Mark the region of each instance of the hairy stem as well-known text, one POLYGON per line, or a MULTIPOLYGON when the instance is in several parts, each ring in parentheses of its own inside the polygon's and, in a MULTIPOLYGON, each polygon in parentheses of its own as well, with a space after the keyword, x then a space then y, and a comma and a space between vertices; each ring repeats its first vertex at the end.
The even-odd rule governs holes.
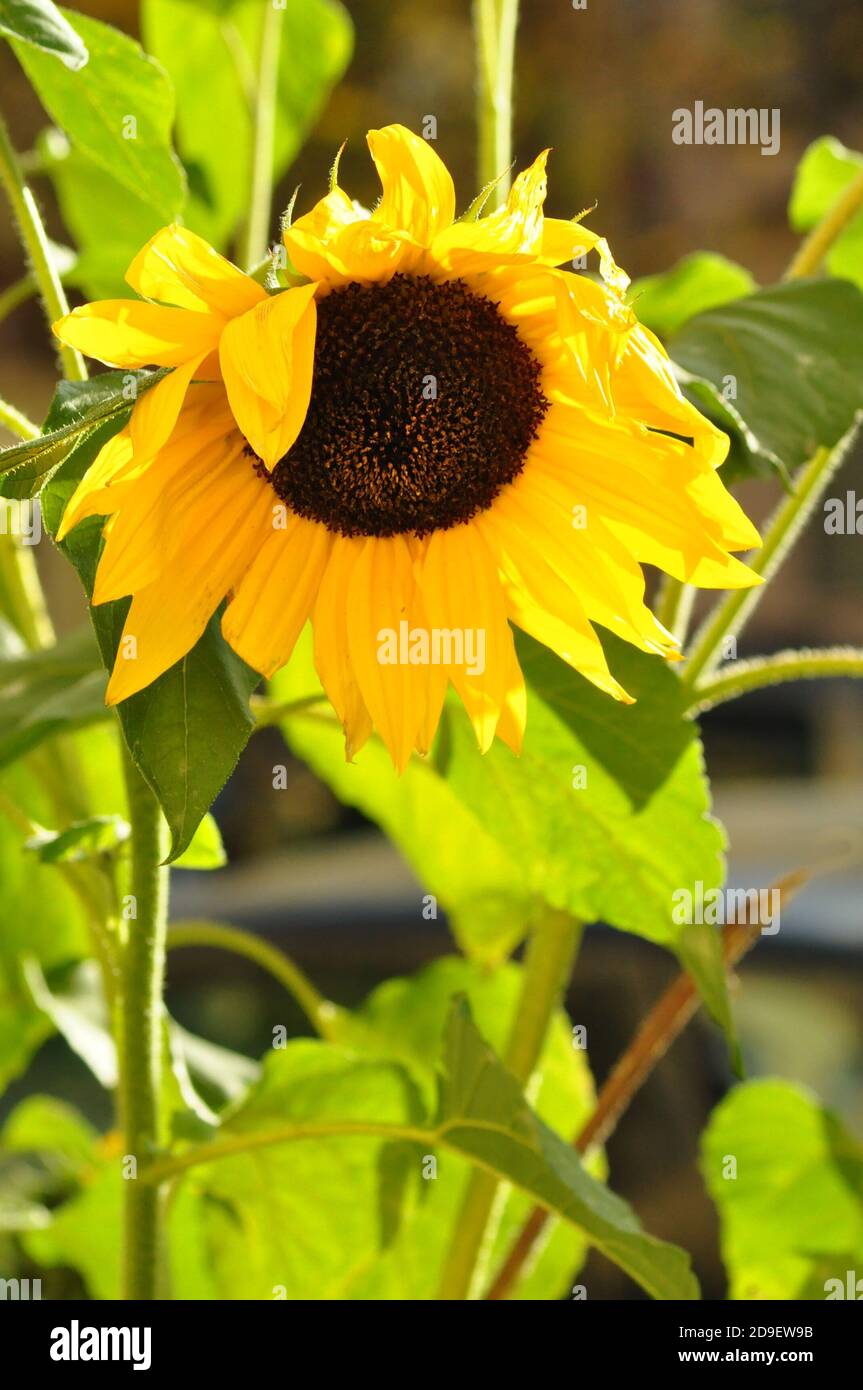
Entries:
POLYGON ((488 198, 491 208, 499 206, 505 201, 510 185, 513 78, 516 30, 518 18, 518 0, 474 0, 474 21, 477 61, 478 172, 480 188, 494 183, 488 198))
POLYGON ((819 448, 796 478, 793 492, 783 499, 767 526, 762 548, 751 561, 751 570, 763 578, 765 586, 732 591, 712 612, 696 636, 682 679, 684 686, 694 687, 702 675, 709 675, 722 660, 724 639, 738 634, 759 602, 767 582, 777 571, 790 551, 846 455, 856 434, 857 422, 833 449, 819 448))
POLYGON ((696 712, 702 712, 754 690, 783 682, 840 677, 863 677, 863 650, 849 647, 790 650, 731 664, 719 675, 700 683, 693 691, 688 708, 696 712))
MULTIPOLYGON (((583 926, 569 915, 561 912, 549 911, 532 932, 526 953, 521 994, 503 1063, 522 1085, 526 1086, 539 1060, 553 1013, 559 1005, 571 973, 583 926)), ((491 1220, 498 1191, 496 1178, 476 1169, 471 1173, 456 1223, 438 1294, 441 1300, 461 1300, 476 1297, 483 1284, 493 1234, 491 1220)))
POLYGON ((257 264, 267 252, 271 213, 278 74, 283 10, 272 0, 263 0, 263 7, 257 77, 254 88, 252 169, 248 215, 243 242, 241 261, 246 268, 257 264))
MULTIPOLYGON (((49 326, 68 312, 68 303, 58 274, 52 262, 49 245, 40 214, 32 192, 25 182, 17 154, 12 145, 5 122, 0 116, 0 179, 6 190, 26 253, 34 274, 49 326)), ((64 374, 68 380, 87 380, 87 370, 82 357, 75 349, 60 344, 59 352, 64 374)))
POLYGON ((167 936, 168 950, 183 947, 210 947, 230 951, 256 963, 282 984, 295 999, 320 1036, 330 1039, 338 1011, 337 1006, 323 998, 311 982, 287 955, 267 942, 235 927, 207 921, 183 921, 170 925, 167 936))
POLYGON ((130 890, 132 907, 123 948, 122 987, 117 1029, 119 1034, 119 1101, 124 1140, 124 1178, 123 1263, 122 1296, 126 1299, 152 1300, 157 1297, 161 1236, 161 1194, 158 1186, 145 1181, 148 1166, 154 1161, 162 1142, 160 1101, 163 1055, 163 986, 168 894, 168 871, 161 863, 167 850, 166 827, 156 799, 124 748, 124 767, 132 836, 130 890))

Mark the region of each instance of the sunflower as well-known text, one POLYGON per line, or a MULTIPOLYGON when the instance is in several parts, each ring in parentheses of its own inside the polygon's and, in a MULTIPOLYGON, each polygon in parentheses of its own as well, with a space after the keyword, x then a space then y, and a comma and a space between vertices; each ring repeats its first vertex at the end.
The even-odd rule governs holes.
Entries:
POLYGON ((296 286, 272 295, 182 226, 161 229, 134 259, 126 279, 142 300, 104 301, 78 307, 54 327, 62 341, 116 368, 172 368, 134 407, 129 426, 105 445, 67 505, 60 537, 87 516, 107 516, 93 603, 132 597, 106 699, 115 704, 147 686, 191 648, 223 601, 222 634, 238 654, 266 678, 283 666, 310 619, 319 678, 344 727, 349 758, 376 728, 398 769, 431 744, 450 682, 464 704, 483 752, 497 735, 517 751, 525 725, 526 695, 513 641, 513 623, 540 641, 611 697, 630 698, 610 672, 594 624, 659 657, 679 658, 677 644, 644 603, 644 562, 701 587, 736 588, 758 580, 731 552, 758 545, 758 534, 717 477, 728 439, 681 396, 664 349, 624 302, 628 282, 603 241, 578 221, 544 217, 546 151, 516 179, 505 205, 490 215, 456 220, 453 180, 430 144, 399 125, 367 136, 383 192, 373 212, 362 208, 339 187, 337 164, 327 196, 283 232, 296 286), (598 253, 601 283, 572 269, 588 253, 598 253))

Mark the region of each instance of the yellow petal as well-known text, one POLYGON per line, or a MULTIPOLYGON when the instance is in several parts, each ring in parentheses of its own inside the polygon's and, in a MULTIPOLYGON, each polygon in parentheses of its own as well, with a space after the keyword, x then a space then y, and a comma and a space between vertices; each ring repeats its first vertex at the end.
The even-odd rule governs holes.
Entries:
POLYGON ((333 540, 329 559, 319 590, 313 614, 315 667, 322 684, 344 728, 346 741, 346 757, 350 762, 372 733, 372 721, 364 703, 352 668, 348 643, 347 602, 354 570, 365 541, 336 535, 333 540))
POLYGON ((133 453, 129 431, 127 427, 107 441, 86 473, 80 481, 67 504, 57 535, 58 542, 62 541, 73 527, 87 517, 95 515, 107 515, 118 506, 122 488, 118 493, 116 480, 132 461, 133 453))
MULTIPOLYGON (((288 662, 296 642, 313 609, 332 545, 332 536, 322 525, 291 515, 284 528, 274 525, 262 543, 257 555, 240 582, 222 618, 222 634, 235 651, 253 668, 268 678, 288 662)), ((282 521, 279 513, 273 516, 274 523, 282 521)))
POLYGON ((201 358, 217 345, 223 322, 221 317, 180 308, 172 308, 126 300, 96 301, 79 307, 52 325, 55 335, 64 343, 110 366, 137 368, 152 364, 169 367, 181 365, 191 358, 201 358))
POLYGON ((449 649, 462 659, 444 663, 448 674, 466 709, 483 753, 490 747, 518 665, 513 665, 512 636, 507 620, 502 586, 495 561, 477 527, 470 523, 432 534, 418 575, 425 610, 432 629, 456 639, 449 649))
POLYGON ((159 451, 170 436, 176 424, 185 399, 188 388, 203 359, 198 357, 174 369, 168 376, 144 393, 133 409, 129 428, 134 454, 139 461, 145 461, 159 451))
POLYGON ((126 274, 127 283, 142 297, 193 310, 213 311, 229 318, 244 313, 267 296, 264 288, 215 251, 207 242, 185 227, 173 224, 158 231, 134 258, 126 274))
POLYGON ((226 463, 194 510, 175 509, 170 516, 174 529, 165 542, 173 561, 155 581, 135 593, 128 613, 106 696, 107 704, 115 704, 144 688, 189 652, 227 591, 234 586, 256 553, 259 539, 265 528, 272 490, 253 473, 238 472, 226 463))
POLYGON ((402 658, 401 634, 412 627, 415 587, 411 554, 403 536, 367 539, 354 565, 347 597, 347 627, 350 656, 363 701, 399 772, 404 770, 413 749, 423 709, 424 669, 402 658))
POLYGON ((383 195, 372 215, 374 220, 406 233, 422 246, 429 246, 434 236, 451 224, 455 213, 455 191, 449 171, 429 143, 403 126, 396 124, 368 132, 368 144, 382 184, 383 195))
POLYGON ((292 289, 269 298, 248 313, 229 322, 222 335, 220 345, 220 361, 227 394, 237 425, 269 470, 288 452, 303 427, 311 392, 316 327, 315 284, 292 289))

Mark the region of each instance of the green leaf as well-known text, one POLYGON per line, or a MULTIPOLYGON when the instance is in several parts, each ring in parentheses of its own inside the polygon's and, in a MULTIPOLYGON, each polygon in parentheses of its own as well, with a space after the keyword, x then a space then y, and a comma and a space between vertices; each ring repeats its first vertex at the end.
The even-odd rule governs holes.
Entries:
POLYGON ((59 831, 43 830, 26 842, 24 848, 35 853, 42 863, 75 863, 114 851, 130 836, 130 825, 118 816, 99 816, 76 822, 59 831))
POLYGON ((687 375, 683 377, 698 402, 738 425, 749 471, 763 471, 765 467, 791 473, 821 446, 831 448, 846 434, 863 403, 863 293, 846 281, 811 280, 785 283, 696 316, 672 338, 668 350, 687 375))
MULTIPOLYGON (((863 154, 848 149, 832 136, 818 138, 806 149, 797 169, 789 206, 789 219, 794 230, 803 233, 810 231, 825 215, 848 186, 863 170, 863 154)), ((863 210, 854 216, 831 247, 826 258, 826 266, 833 275, 849 279, 863 289, 863 210)))
MULTIPOLYGON (((254 100, 254 72, 260 45, 261 5, 247 0, 231 0, 205 6, 168 0, 143 0, 142 19, 145 44, 171 75, 177 96, 177 139, 189 176, 190 195, 186 219, 191 227, 219 246, 225 246, 246 215, 250 181, 252 140, 251 105, 254 100)), ((352 48, 352 25, 345 8, 334 0, 305 0, 300 4, 286 6, 281 17, 281 52, 277 94, 273 179, 277 181, 292 162, 317 119, 329 93, 344 71, 352 48)))
POLYGON ((36 496, 77 449, 98 433, 102 443, 125 424, 136 400, 166 375, 164 370, 150 371, 110 371, 102 373, 85 382, 59 382, 41 433, 37 438, 0 451, 0 494, 18 499, 36 496))
POLYGON ((66 636, 53 647, 34 652, 21 652, 0 663, 0 767, 7 766, 41 743, 57 734, 106 720, 109 713, 104 704, 105 677, 90 627, 66 636))
MULTIPOLYGON (((171 832, 170 863, 187 848, 197 827, 233 769, 254 725, 248 698, 261 678, 236 656, 222 638, 216 614, 202 636, 189 653, 144 690, 119 704, 117 711, 130 754, 158 798, 171 832)), ((113 417, 79 441, 44 490, 41 499, 46 526, 54 535, 72 491, 107 439, 118 429, 118 419, 113 417)), ((60 546, 77 570, 90 596, 101 546, 102 519, 92 517, 73 530, 60 546)), ((91 614, 104 665, 112 669, 128 606, 128 599, 91 608, 91 614)), ((65 401, 56 408, 61 413, 68 407, 65 401)))
POLYGON ((145 54, 138 43, 112 27, 78 13, 62 11, 89 51, 89 61, 81 71, 73 74, 48 55, 16 41, 16 53, 46 110, 80 152, 132 193, 158 210, 166 222, 179 213, 186 195, 182 168, 170 147, 174 107, 171 84, 159 65, 145 54))
MULTIPOLYGON (((330 786, 343 803, 356 807, 378 823, 405 857, 422 883, 445 909, 460 947, 466 952, 492 965, 505 957, 519 942, 538 901, 518 864, 489 834, 480 818, 465 805, 429 763, 413 759, 402 776, 396 774, 384 745, 372 740, 353 764, 345 761, 343 731, 335 719, 328 723, 319 718, 285 720, 281 727, 290 747, 330 786)), ((311 632, 304 632, 290 662, 270 683, 270 695, 279 702, 300 699, 320 689, 311 654, 311 632)))
POLYGON ((782 1080, 754 1081, 737 1087, 715 1110, 702 1141, 701 1167, 706 1183, 720 1214, 722 1252, 728 1273, 731 1299, 817 1299, 858 1296, 847 1292, 848 1271, 863 1273, 863 1150, 834 1114, 823 1109, 812 1094, 782 1080))
POLYGON ((519 634, 516 647, 529 689, 527 731, 519 758, 498 742, 485 756, 479 754, 466 719, 458 708, 450 709, 434 759, 439 773, 522 870, 535 893, 585 921, 599 920, 674 948, 681 930, 672 920, 673 893, 698 881, 715 886, 722 882, 724 836, 711 817, 697 726, 684 716, 680 683, 667 664, 606 634, 603 640, 613 673, 637 701, 630 707, 610 699, 537 643, 519 634))
POLYGON ((664 339, 695 315, 746 295, 756 288, 755 280, 748 270, 718 254, 710 252, 695 252, 683 258, 667 271, 634 281, 627 296, 640 321, 664 339))
POLYGON ((455 1004, 446 1041, 438 1127, 448 1143, 486 1169, 513 1182, 542 1205, 558 1213, 582 1230, 593 1245, 625 1271, 655 1299, 698 1299, 698 1288, 685 1251, 646 1235, 629 1206, 590 1175, 575 1152, 533 1114, 514 1078, 507 1072, 478 1033, 465 1002, 455 1004))
POLYGON ((52 0, 0 0, 0 33, 10 38, 17 39, 59 59, 69 69, 76 72, 88 62, 87 48, 52 0))
MULTIPOLYGON (((42 865, 21 853, 25 833, 18 829, 0 804, 0 918, 4 924, 0 937, 0 1091, 25 1068, 32 1053, 54 1029, 46 1015, 35 1005, 21 972, 20 957, 27 952, 38 957, 45 972, 82 958, 90 948, 80 902, 54 868, 42 865)), ((36 822, 50 823, 54 809, 29 768, 20 763, 0 774, 0 792, 36 822)))
POLYGON ((72 1051, 78 1055, 102 1086, 110 1090, 116 1086, 118 1077, 116 1045, 111 1033, 97 963, 91 959, 77 965, 62 985, 49 986, 39 963, 33 955, 27 955, 23 961, 23 972, 34 1002, 51 1020, 58 1032, 62 1034, 72 1051))
MULTIPOLYGON (((44 1267, 69 1266, 79 1271, 92 1298, 99 1300, 119 1299, 122 1245, 121 1224, 123 1189, 120 1155, 102 1164, 70 1199, 53 1212, 48 1228, 27 1233, 21 1240, 30 1256, 44 1267)), ((165 1296, 193 1299, 210 1299, 215 1297, 200 1233, 201 1205, 193 1190, 180 1191, 170 1200, 166 1215, 165 1296)))
POLYGON ((213 816, 207 813, 197 827, 186 849, 174 861, 174 867, 199 870, 213 870, 224 866, 228 862, 218 825, 213 816))
MULTIPOLYGON (((389 1171, 381 1161, 387 1145, 376 1138, 336 1136, 257 1149, 198 1169, 194 1180, 207 1199, 203 1217, 219 1298, 334 1299, 344 1297, 378 1250, 389 1171)), ((409 1077, 396 1065, 318 1042, 301 1040, 273 1052, 265 1059, 262 1079, 246 1101, 224 1123, 218 1136, 238 1138, 290 1123, 363 1122, 374 1124, 398 1123, 417 1116, 417 1098, 409 1077)))
MULTIPOLYGON (((522 968, 510 963, 490 972, 484 965, 451 955, 440 959, 410 978, 389 980, 374 991, 355 1014, 340 1014, 335 1039, 363 1053, 388 1057, 408 1068, 430 1112, 435 1104, 441 1043, 454 995, 465 994, 482 1035, 499 1054, 504 1049, 522 986, 522 968)), ((352 1299, 434 1299, 470 1172, 468 1163, 451 1154, 440 1154, 433 1179, 414 1166, 415 1180, 406 1194, 397 1234, 350 1290, 352 1299)), ((530 1084, 531 1103, 540 1120, 569 1136, 575 1132, 592 1112, 595 1097, 584 1050, 575 1046, 569 1023, 562 1009, 553 1018, 543 1053, 530 1084)), ((587 1251, 584 1236, 567 1222, 553 1221, 539 1254, 524 1272, 513 1296, 528 1300, 555 1300, 567 1294, 587 1251)), ((524 1193, 509 1188, 495 1210, 497 1222, 492 1243, 486 1252, 488 1269, 496 1269, 534 1205, 524 1193)), ((586 1165, 595 1176, 604 1177, 605 1164, 598 1154, 586 1165)))
POLYGON ((77 1174, 97 1161, 97 1132, 75 1108, 54 1097, 45 1095, 31 1095, 20 1102, 8 1117, 0 1134, 0 1149, 9 1153, 34 1153, 42 1155, 52 1165, 60 1163, 68 1173, 77 1174))
POLYGON ((391 1192, 393 1153, 387 1135, 416 1145, 412 1160, 417 1169, 439 1147, 479 1165, 566 1219, 656 1298, 694 1298, 698 1292, 684 1252, 645 1235, 630 1208, 590 1175, 574 1151, 534 1115, 517 1085, 479 1035, 464 1001, 454 1006, 447 1029, 437 1119, 422 1124, 418 1117, 418 1095, 407 1071, 391 1062, 364 1058, 332 1044, 299 1040, 270 1055, 259 1087, 222 1127, 217 1141, 251 1146, 195 1169, 197 1184, 220 1204, 209 1208, 210 1240, 221 1297, 309 1297, 329 1299, 354 1296, 371 1261, 392 1235, 391 1192), (321 1129, 323 1137, 309 1135, 308 1126, 321 1129), (314 1205, 305 1196, 311 1188, 317 1193, 314 1205))
POLYGON ((129 297, 130 288, 125 279, 127 269, 136 254, 165 222, 163 212, 154 207, 76 149, 61 131, 51 126, 41 133, 36 146, 41 168, 51 180, 59 203, 64 225, 78 250, 76 262, 65 272, 64 282, 79 288, 88 300, 129 297), (106 223, 103 212, 107 206, 112 210, 110 220, 106 223))

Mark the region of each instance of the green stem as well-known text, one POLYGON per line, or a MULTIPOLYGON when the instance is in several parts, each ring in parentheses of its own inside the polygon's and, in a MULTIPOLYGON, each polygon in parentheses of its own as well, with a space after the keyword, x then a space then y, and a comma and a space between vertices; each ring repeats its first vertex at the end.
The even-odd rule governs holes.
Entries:
POLYGON ((267 252, 270 227, 278 76, 283 8, 276 7, 275 0, 263 0, 263 13, 253 115, 253 141, 249 212, 243 240, 242 263, 248 267, 255 265, 267 252))
MULTIPOLYGON (((549 911, 535 927, 528 942, 523 973, 521 993, 508 1044, 503 1059, 508 1070, 525 1088, 539 1061, 553 1013, 559 1005, 571 973, 583 926, 566 913, 549 911)), ((449 1251, 437 1297, 442 1300, 459 1300, 479 1298, 487 1280, 487 1267, 493 1241, 493 1213, 499 1188, 497 1180, 487 1172, 475 1169, 468 1178, 465 1194, 454 1228, 449 1251)))
POLYGON ((832 246, 863 206, 863 170, 861 170, 845 188, 825 215, 808 236, 793 259, 785 275, 785 279, 795 279, 815 274, 832 246))
POLYGON ((499 206, 505 201, 511 183, 512 144, 513 80, 516 30, 518 19, 518 0, 474 0, 474 23, 477 57, 478 174, 480 188, 494 183, 488 199, 492 208, 499 206))
POLYGON ((135 914, 127 923, 128 933, 123 947, 122 986, 118 1024, 119 1042, 119 1095, 125 1162, 134 1159, 133 1176, 124 1172, 123 1270, 122 1295, 125 1299, 153 1300, 157 1295, 161 1237, 160 1229, 161 1195, 158 1186, 145 1181, 148 1166, 153 1162, 163 1140, 160 1102, 163 1054, 163 985, 168 893, 168 869, 161 864, 167 850, 164 820, 156 799, 124 748, 124 768, 130 821, 132 828, 130 889, 135 914))
POLYGON ((666 575, 656 608, 657 619, 681 644, 686 640, 696 589, 671 576, 666 575))
POLYGON ((28 271, 26 275, 0 293, 0 322, 4 321, 18 306, 26 301, 38 292, 38 286, 34 275, 28 271))
POLYGON ((284 702, 274 702, 265 697, 252 697, 251 709, 254 716, 256 729, 279 724, 284 719, 302 713, 326 701, 326 695, 322 692, 317 692, 307 696, 284 702))
POLYGON ((0 424, 18 437, 24 440, 31 440, 37 437, 41 432, 39 427, 14 406, 0 398, 0 424))
POLYGON ((863 650, 846 647, 837 647, 819 650, 787 650, 771 656, 736 662, 725 669, 722 674, 700 684, 693 691, 688 707, 699 713, 757 689, 784 682, 813 679, 844 677, 863 677, 863 650))
MULTIPOLYGON (((5 122, 0 116, 0 181, 5 187, 32 270, 36 280, 49 326, 68 312, 68 303, 58 274, 52 262, 49 245, 40 214, 33 195, 25 182, 18 157, 11 142, 5 122)), ((65 377, 70 380, 81 381, 87 379, 87 370, 82 357, 75 349, 60 344, 60 356, 65 377)))
POLYGON ((751 560, 751 569, 765 580, 765 584, 759 587, 732 591, 714 610, 696 636, 682 679, 684 686, 692 690, 702 675, 709 675, 722 660, 722 640, 740 632, 762 596, 766 585, 782 564, 847 453, 856 435, 857 423, 832 450, 820 448, 797 476, 793 492, 783 499, 766 528, 763 546, 751 560))
POLYGON ((33 552, 33 547, 20 545, 15 534, 1 534, 0 539, 0 610, 20 635, 29 650, 35 650, 49 646, 54 639, 53 628, 46 607, 33 552))
POLYGON ((165 1158, 151 1165, 144 1177, 145 1184, 154 1185, 176 1177, 190 1168, 258 1149, 286 1143, 340 1136, 363 1136, 415 1142, 431 1147, 437 1142, 445 1142, 445 1128, 438 1129, 367 1120, 338 1120, 332 1121, 293 1123, 271 1130, 243 1133, 198 1145, 182 1153, 165 1158))
POLYGON ((210 947, 230 951, 256 963, 281 983, 300 1005, 309 1020, 322 1037, 331 1039, 338 1012, 337 1006, 323 998, 304 974, 287 955, 268 943, 237 928, 207 921, 183 921, 170 925, 167 936, 167 949, 186 947, 210 947))

